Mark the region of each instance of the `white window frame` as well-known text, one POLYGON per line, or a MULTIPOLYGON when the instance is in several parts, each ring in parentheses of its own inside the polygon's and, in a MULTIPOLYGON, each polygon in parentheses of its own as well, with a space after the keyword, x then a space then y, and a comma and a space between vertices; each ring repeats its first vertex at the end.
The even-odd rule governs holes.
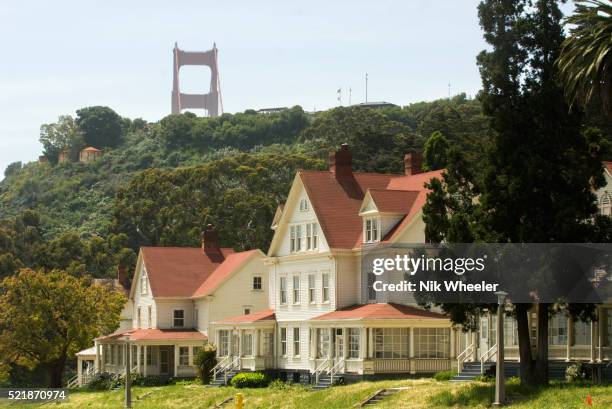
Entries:
POLYGON ((252 290, 255 291, 262 291, 263 287, 263 277, 260 275, 255 275, 254 277, 253 275, 252 286, 252 290))
POLYGON ((309 204, 307 199, 303 198, 300 200, 299 207, 299 211, 304 212, 309 210, 309 204))
POLYGON ((183 309, 174 309, 173 312, 173 328, 185 328, 185 310, 183 309), (181 324, 177 326, 177 320, 180 320, 181 324), (179 318, 177 315, 180 311, 181 315, 179 318))
POLYGON ((323 273, 322 276, 322 303, 329 303, 330 301, 330 285, 329 281, 330 279, 330 274, 328 273, 323 273))
POLYGON ((230 330, 220 330, 219 333, 219 356, 228 356, 229 354, 230 330))
POLYGON ((253 333, 249 331, 245 331, 243 334, 243 339, 242 354, 243 356, 252 357, 253 355, 253 333))
POLYGON ((590 321, 585 322, 580 320, 576 320, 573 322, 574 326, 573 337, 574 337, 573 341, 573 345, 582 345, 584 346, 591 345, 591 325, 590 321))
POLYGON ((348 328, 348 359, 355 359, 359 358, 360 346, 360 328, 348 328))
POLYGON ((309 303, 311 304, 315 304, 316 302, 316 275, 312 273, 308 275, 308 291, 309 303))
POLYGON ((549 345, 567 345, 568 327, 568 320, 565 314, 561 312, 559 312, 549 317, 548 342, 549 345))
POLYGON ((179 360, 178 365, 181 366, 188 366, 190 358, 189 349, 191 349, 187 346, 179 346, 179 360))
POLYGON ((280 276, 279 279, 279 304, 282 305, 286 305, 287 303, 287 276, 280 276))
POLYGON ((600 214, 608 216, 612 215, 612 200, 608 192, 604 192, 601 199, 600 204, 600 214))
POLYGON ((299 304, 300 302, 300 273, 293 275, 292 280, 292 299, 294 304, 299 304))
POLYGON ((319 242, 318 237, 318 223, 306 223, 306 241, 305 246, 306 250, 317 250, 319 242))
POLYGON ((317 328, 316 331, 317 353, 316 356, 318 358, 327 358, 329 354, 330 342, 330 332, 328 328, 317 328))
POLYGON ((293 353, 294 357, 299 357, 300 355, 300 327, 294 327, 293 330, 293 353))
POLYGON ((377 217, 366 217, 364 220, 364 232, 363 238, 365 243, 372 243, 380 241, 380 219, 377 217))
POLYGON ((148 289, 147 276, 144 270, 144 268, 141 272, 140 283, 140 294, 143 295, 148 294, 148 289))
POLYGON ((280 342, 281 346, 280 351, 282 357, 286 357, 287 355, 287 328, 285 327, 281 327, 280 330, 280 342))
POLYGON ((251 314, 251 312, 252 306, 243 306, 243 315, 247 315, 251 314))
POLYGON ((152 307, 150 304, 147 309, 148 315, 148 327, 149 329, 153 328, 152 317, 152 307))
POLYGON ((414 328, 414 348, 415 358, 426 359, 447 359, 450 355, 450 328, 414 328))
POLYGON ((410 350, 410 328, 373 328, 374 334, 374 357, 377 359, 408 359, 410 350))
POLYGON ((140 305, 137 309, 137 327, 138 329, 142 328, 141 323, 142 325, 142 315, 141 308, 140 305))

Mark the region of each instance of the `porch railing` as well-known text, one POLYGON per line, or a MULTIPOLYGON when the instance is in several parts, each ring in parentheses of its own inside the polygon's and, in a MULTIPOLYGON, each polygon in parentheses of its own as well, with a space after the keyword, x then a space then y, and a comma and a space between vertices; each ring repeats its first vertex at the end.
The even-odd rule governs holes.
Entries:
POLYGON ((315 380, 315 384, 319 384, 319 378, 320 376, 323 372, 328 370, 330 363, 330 358, 326 358, 319 366, 320 367, 315 367, 314 376, 315 380))
POLYGON ((458 368, 458 372, 461 372, 463 368, 464 363, 472 356, 473 356, 475 345, 473 342, 465 348, 457 357, 458 368))
POLYGON ((230 356, 226 356, 212 368, 211 373, 213 379, 216 379, 218 374, 224 370, 226 366, 230 364, 232 357, 230 356))
POLYGON ((334 377, 337 373, 344 372, 344 363, 345 363, 344 359, 339 359, 337 363, 331 367, 329 371, 331 383, 333 386, 334 377))
POLYGON ((497 344, 495 344, 481 356, 480 360, 481 366, 481 374, 484 374, 484 364, 493 358, 496 357, 497 353, 497 344))
POLYGON ((233 357, 234 356, 228 356, 223 359, 216 365, 215 365, 211 371, 212 377, 214 381, 220 373, 223 373, 224 383, 227 384, 227 376, 230 371, 234 369, 240 369, 241 365, 241 357, 237 356, 233 357))

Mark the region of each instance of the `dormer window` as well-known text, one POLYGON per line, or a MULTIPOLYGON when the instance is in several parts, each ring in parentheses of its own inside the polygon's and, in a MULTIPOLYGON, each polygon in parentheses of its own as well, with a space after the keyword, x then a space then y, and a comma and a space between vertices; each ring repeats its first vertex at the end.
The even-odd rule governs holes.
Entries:
POLYGON ((309 207, 309 204, 307 199, 301 199, 299 205, 299 210, 303 212, 308 211, 309 207))
POLYGON ((366 218, 364 222, 364 242, 368 243, 377 242, 380 240, 379 233, 380 229, 379 226, 379 222, 378 218, 366 218))

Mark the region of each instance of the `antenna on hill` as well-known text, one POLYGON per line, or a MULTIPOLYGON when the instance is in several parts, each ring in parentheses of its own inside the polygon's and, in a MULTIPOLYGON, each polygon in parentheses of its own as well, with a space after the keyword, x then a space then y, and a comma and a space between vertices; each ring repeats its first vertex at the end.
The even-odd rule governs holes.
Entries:
POLYGON ((351 106, 352 102, 352 89, 353 88, 349 87, 349 98, 348 105, 351 106))
POLYGON ((365 101, 367 104, 368 100, 368 74, 366 71, 365 78, 365 101))
POLYGON ((448 98, 450 101, 451 97, 451 84, 449 80, 448 87, 448 98))

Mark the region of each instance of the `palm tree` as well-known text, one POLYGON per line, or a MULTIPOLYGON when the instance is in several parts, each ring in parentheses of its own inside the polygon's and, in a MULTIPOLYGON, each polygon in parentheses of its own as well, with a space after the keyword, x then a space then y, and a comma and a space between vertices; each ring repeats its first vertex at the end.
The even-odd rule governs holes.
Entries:
POLYGON ((566 96, 570 105, 577 104, 584 108, 593 97, 601 99, 604 112, 612 114, 611 106, 612 98, 612 3, 608 0, 582 0, 577 3, 575 13, 566 20, 566 24, 571 25, 570 36, 564 41, 557 64, 561 79, 564 84, 566 96))

